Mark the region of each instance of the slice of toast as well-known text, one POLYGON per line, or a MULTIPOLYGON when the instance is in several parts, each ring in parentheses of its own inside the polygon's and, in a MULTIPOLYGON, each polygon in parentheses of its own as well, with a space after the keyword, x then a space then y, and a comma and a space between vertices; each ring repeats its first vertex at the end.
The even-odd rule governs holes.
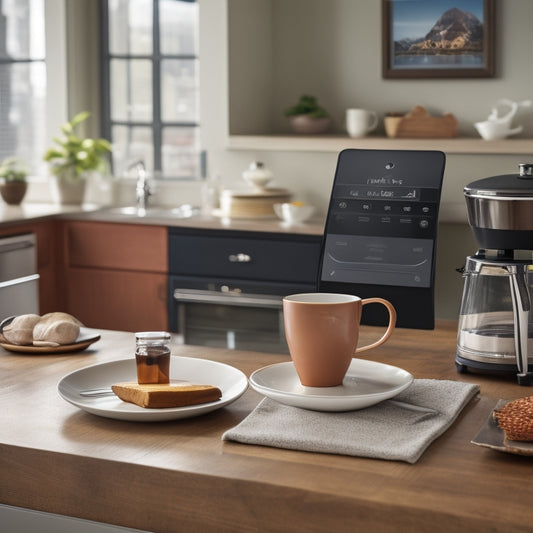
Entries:
POLYGON ((218 400, 222 395, 219 388, 209 385, 202 385, 192 384, 188 382, 172 382, 168 384, 139 384, 135 382, 123 382, 112 385, 112 390, 118 397, 124 401, 132 403, 144 408, 162 408, 179 407, 210 402, 218 400))

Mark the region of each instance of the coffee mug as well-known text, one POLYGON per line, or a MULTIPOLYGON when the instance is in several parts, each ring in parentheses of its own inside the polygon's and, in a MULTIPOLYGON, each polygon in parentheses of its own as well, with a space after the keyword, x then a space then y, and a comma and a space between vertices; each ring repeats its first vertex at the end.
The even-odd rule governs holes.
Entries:
POLYGON ((283 297, 283 309, 285 333, 291 357, 302 385, 312 387, 331 387, 341 385, 355 353, 371 349, 383 344, 393 332, 396 321, 396 312, 392 304, 384 299, 375 297, 364 299, 352 295, 328 293, 303 293, 283 297), (357 348, 362 307, 371 303, 380 303, 387 308, 389 315, 389 323, 386 331, 380 339, 371 344, 357 348))
POLYGON ((346 128, 349 135, 355 138, 364 136, 375 129, 378 124, 378 118, 375 112, 362 109, 347 109, 346 114, 346 128))

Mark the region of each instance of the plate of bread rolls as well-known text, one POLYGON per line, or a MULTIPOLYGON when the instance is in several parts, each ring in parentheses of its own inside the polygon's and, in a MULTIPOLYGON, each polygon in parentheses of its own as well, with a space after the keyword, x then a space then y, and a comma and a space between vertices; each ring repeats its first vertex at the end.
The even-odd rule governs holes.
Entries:
POLYGON ((9 351, 13 352, 31 354, 55 354, 81 351, 100 339, 100 335, 89 329, 84 327, 80 321, 68 313, 60 312, 52 312, 42 316, 35 314, 26 314, 8 317, 0 321, 0 346, 9 351))

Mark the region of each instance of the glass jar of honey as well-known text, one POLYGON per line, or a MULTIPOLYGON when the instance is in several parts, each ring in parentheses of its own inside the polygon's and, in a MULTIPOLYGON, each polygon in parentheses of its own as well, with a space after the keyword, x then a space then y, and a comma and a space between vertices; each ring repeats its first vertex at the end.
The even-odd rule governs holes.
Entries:
POLYGON ((168 384, 170 380, 170 354, 171 356, 170 343, 171 337, 169 333, 161 331, 148 331, 135 333, 136 343, 136 355, 137 376, 139 384, 168 384))

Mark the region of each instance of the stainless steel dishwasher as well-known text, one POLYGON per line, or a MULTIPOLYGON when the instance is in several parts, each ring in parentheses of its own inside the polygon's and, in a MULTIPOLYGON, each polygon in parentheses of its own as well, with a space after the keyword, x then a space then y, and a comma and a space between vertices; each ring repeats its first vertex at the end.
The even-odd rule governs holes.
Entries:
POLYGON ((39 313, 39 303, 38 290, 39 276, 37 272, 36 245, 36 238, 33 233, 19 235, 0 238, 0 319, 14 315, 33 313, 39 313))

